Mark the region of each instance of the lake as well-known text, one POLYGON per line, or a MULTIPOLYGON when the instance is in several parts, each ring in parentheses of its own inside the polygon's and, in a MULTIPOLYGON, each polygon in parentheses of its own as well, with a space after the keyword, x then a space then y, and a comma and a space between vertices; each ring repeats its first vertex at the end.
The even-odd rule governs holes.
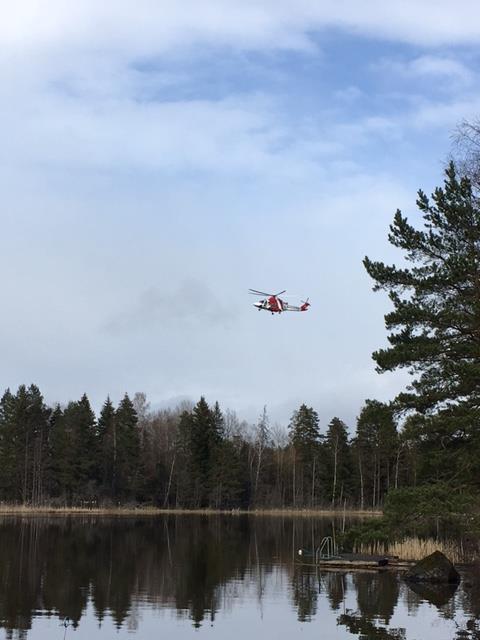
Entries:
POLYGON ((473 620, 480 615, 480 587, 462 584, 454 591, 415 591, 402 582, 400 574, 388 571, 317 571, 315 567, 298 565, 297 548, 313 548, 326 535, 338 530, 342 523, 326 518, 301 518, 230 516, 168 516, 143 518, 69 517, 4 517, 0 521, 0 636, 9 639, 143 639, 166 638, 174 640, 200 637, 237 640, 278 639, 293 640, 297 638, 321 640, 354 638, 386 640, 391 639, 448 640, 479 637, 472 632, 473 620))

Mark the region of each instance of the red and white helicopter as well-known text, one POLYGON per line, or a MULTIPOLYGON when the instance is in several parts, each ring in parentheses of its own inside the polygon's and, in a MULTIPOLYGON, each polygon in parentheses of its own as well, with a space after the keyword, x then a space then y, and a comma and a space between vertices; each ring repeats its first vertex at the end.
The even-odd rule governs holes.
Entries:
POLYGON ((300 312, 307 311, 310 305, 308 299, 302 302, 301 306, 292 305, 278 297, 286 292, 286 290, 280 292, 276 294, 266 293, 251 289, 248 290, 250 294, 258 296, 264 296, 266 297, 253 304, 258 310, 264 310, 269 311, 273 314, 277 313, 279 314, 286 311, 293 311, 300 312))

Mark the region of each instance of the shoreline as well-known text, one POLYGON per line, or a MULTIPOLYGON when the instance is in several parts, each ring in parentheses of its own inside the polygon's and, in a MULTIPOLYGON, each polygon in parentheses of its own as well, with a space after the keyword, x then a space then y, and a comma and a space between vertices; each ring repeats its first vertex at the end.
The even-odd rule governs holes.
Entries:
MULTIPOLYGON (((81 518, 85 522, 96 522, 99 526, 102 519, 131 519, 154 518, 163 516, 178 517, 190 516, 225 517, 244 516, 256 518, 270 518, 297 520, 330 518, 339 521, 348 518, 375 518, 383 516, 381 511, 353 509, 349 510, 337 509, 264 509, 248 510, 180 509, 148 507, 99 507, 95 508, 81 507, 62 507, 47 505, 36 506, 22 505, 0 504, 0 518, 23 518, 27 519, 44 518, 62 519, 73 518, 81 518)), ((419 561, 436 550, 441 551, 458 566, 468 567, 479 558, 475 554, 470 557, 454 542, 415 538, 410 537, 398 542, 385 545, 381 543, 358 545, 354 549, 355 553, 371 555, 392 556, 408 563, 419 561)))
POLYGON ((0 504, 0 516, 9 515, 22 515, 29 516, 42 515, 63 516, 78 515, 132 517, 171 515, 198 515, 209 516, 228 515, 232 516, 279 517, 313 518, 318 517, 378 517, 382 516, 382 511, 346 509, 254 509, 250 510, 234 509, 227 510, 213 509, 162 508, 154 507, 97 507, 93 508, 83 507, 60 507, 45 505, 37 506, 0 504))

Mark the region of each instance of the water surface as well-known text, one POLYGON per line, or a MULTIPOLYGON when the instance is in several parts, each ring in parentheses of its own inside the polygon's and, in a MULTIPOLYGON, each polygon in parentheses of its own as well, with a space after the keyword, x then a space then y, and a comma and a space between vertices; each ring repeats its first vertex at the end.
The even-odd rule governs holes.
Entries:
POLYGON ((323 536, 338 531, 339 524, 326 519, 230 516, 170 516, 141 519, 74 516, 51 518, 4 518, 0 523, 0 637, 59 640, 65 637, 71 640, 180 638, 285 639, 388 639, 448 640, 479 637, 472 634, 473 620, 480 615, 480 587, 461 586, 455 590, 413 590, 402 582, 400 574, 388 571, 378 572, 317 571, 314 567, 298 565, 297 548, 316 546, 323 536))

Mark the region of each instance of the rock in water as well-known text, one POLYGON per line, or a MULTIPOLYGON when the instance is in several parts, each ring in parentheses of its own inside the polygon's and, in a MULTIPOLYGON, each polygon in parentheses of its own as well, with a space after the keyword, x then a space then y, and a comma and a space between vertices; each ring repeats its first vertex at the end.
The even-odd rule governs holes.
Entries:
POLYGON ((404 576, 405 581, 420 582, 443 583, 459 584, 460 580, 460 576, 451 562, 444 554, 439 551, 435 552, 424 558, 408 570, 404 576))

